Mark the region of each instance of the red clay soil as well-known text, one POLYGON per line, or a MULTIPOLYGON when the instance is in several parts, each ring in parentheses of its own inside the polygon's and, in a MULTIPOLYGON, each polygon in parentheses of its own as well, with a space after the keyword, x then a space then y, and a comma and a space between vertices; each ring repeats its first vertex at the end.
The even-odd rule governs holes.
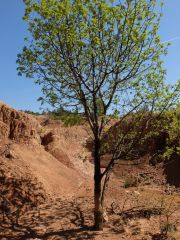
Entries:
POLYGON ((17 111, 11 108, 4 104, 5 103, 0 102, 0 140, 5 139, 16 140, 14 141, 21 142, 27 142, 32 139, 34 139, 38 140, 39 136, 38 135, 39 125, 37 121, 30 115, 20 112, 17 111))
MULTIPOLYGON (((51 127, 47 129, 42 128, 37 120, 31 116, 31 115, 19 112, 1 103, 0 108, 0 124, 4 126, 2 129, 0 137, 0 142, 1 156, 6 159, 8 165, 15 164, 22 170, 28 168, 33 174, 44 186, 45 190, 53 195, 59 196, 63 194, 73 195, 77 190, 86 175, 82 170, 76 171, 72 168, 68 168, 69 162, 71 166, 80 166, 80 157, 77 159, 77 151, 83 148, 81 146, 77 149, 79 139, 77 140, 74 136, 76 131, 76 136, 79 136, 76 128, 73 133, 71 129, 68 133, 64 127, 59 134, 64 134, 60 140, 57 130, 54 126, 54 133, 56 131, 57 141, 47 143, 51 145, 51 150, 52 152, 60 146, 59 151, 55 154, 59 154, 57 158, 48 152, 48 148, 44 141, 42 146, 41 143, 41 139, 45 138, 46 134, 42 137, 44 131, 50 131, 51 127), (74 147, 73 141, 77 143, 74 147), (70 163, 69 155, 72 159, 70 163), (73 163, 74 159, 78 160, 73 163), (7 128, 7 132, 3 130, 7 128)), ((87 163, 88 167, 92 169, 92 165, 87 163)), ((90 175, 90 170, 88 176, 90 175)))
MULTIPOLYGON (((164 209, 168 207, 174 210, 170 218, 171 224, 177 230, 170 233, 177 239, 180 239, 180 213, 179 209, 180 203, 180 198, 179 193, 171 191, 167 192, 165 186, 150 181, 149 185, 140 185, 126 189, 124 187, 126 179, 129 175, 129 171, 133 169, 134 173, 138 173, 140 167, 136 168, 132 167, 127 169, 119 166, 116 171, 112 176, 106 200, 106 210, 109 220, 105 225, 104 232, 98 232, 92 231, 93 219, 93 164, 88 160, 91 156, 91 152, 85 147, 87 140, 91 136, 86 125, 65 128, 62 123, 58 121, 50 120, 45 116, 36 118, 28 114, 18 112, 1 102, 0 107, 0 173, 6 172, 5 176, 0 176, 0 181, 8 182, 12 174, 14 183, 21 179, 35 181, 41 185, 45 198, 43 203, 38 205, 36 209, 30 208, 18 217, 18 224, 13 225, 9 222, 8 214, 16 214, 12 212, 7 213, 4 220, 0 209, 0 239, 6 239, 21 240, 43 239, 47 240, 60 239, 92 239, 101 240, 105 239, 114 240, 124 239, 141 240, 155 239, 166 219, 164 209), (123 172, 123 175, 117 177, 118 173, 123 172), (159 213, 162 208, 163 201, 163 212, 159 213)), ((6 198, 13 202, 13 197, 6 192, 6 198)), ((13 190, 16 185, 9 185, 13 190)), ((1 196, 5 193, 0 188, 1 196)), ((147 172, 143 165, 141 170, 147 172)), ((31 202, 36 201, 34 196, 31 202)), ((153 174, 157 174, 159 170, 153 174)))

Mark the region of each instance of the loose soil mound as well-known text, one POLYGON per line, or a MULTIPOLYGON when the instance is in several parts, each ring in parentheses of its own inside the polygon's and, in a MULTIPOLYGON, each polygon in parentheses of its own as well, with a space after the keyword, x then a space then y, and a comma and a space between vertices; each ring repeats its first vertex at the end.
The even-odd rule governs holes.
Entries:
POLYGON ((20 162, 24 165, 26 165, 32 170, 33 174, 43 185, 46 190, 46 192, 52 195, 53 196, 59 197, 60 196, 73 195, 75 191, 77 191, 80 183, 81 177, 74 170, 69 168, 60 162, 50 154, 44 150, 44 148, 40 146, 28 146, 16 144, 14 147, 16 153, 19 157, 19 161, 17 162, 20 162))
POLYGON ((0 197, 0 232, 6 229, 12 229, 14 230, 19 227, 20 223, 19 221, 22 216, 27 213, 27 211, 37 210, 38 206, 43 203, 48 199, 48 197, 44 190, 42 186, 33 176, 30 172, 22 172, 14 163, 13 167, 4 159, 0 158, 0 188, 1 192, 0 197))
POLYGON ((46 151, 47 151, 62 163, 67 166, 74 169, 78 172, 85 175, 93 176, 93 165, 88 161, 91 155, 91 151, 86 148, 86 141, 90 136, 87 125, 73 126, 69 127, 65 127, 61 121, 47 119, 42 121, 42 118, 40 118, 40 122, 43 130, 41 135, 42 145, 44 146, 46 151))

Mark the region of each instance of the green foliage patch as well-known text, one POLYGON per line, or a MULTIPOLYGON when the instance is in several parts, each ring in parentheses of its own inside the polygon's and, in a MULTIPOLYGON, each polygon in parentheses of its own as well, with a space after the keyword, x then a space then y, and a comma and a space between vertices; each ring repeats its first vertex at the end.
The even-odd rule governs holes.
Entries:
POLYGON ((84 114, 76 112, 67 111, 62 108, 59 108, 59 109, 52 111, 48 112, 48 114, 52 119, 57 120, 61 120, 67 128, 68 127, 76 125, 80 125, 83 124, 84 120, 85 122, 84 114))

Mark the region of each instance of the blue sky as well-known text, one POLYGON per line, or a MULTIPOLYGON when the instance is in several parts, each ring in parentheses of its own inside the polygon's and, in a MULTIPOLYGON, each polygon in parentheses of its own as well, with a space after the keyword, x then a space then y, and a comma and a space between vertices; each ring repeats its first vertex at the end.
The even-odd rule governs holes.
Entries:
MULTIPOLYGON (((41 91, 39 86, 35 85, 31 79, 27 79, 24 77, 18 77, 16 69, 16 59, 17 55, 21 50, 24 44, 24 37, 27 36, 27 27, 22 18, 24 11, 24 6, 21 0, 0 0, 0 71, 0 100, 1 100, 15 108, 18 109, 38 111, 41 106, 37 99, 41 95, 41 91)), ((180 79, 180 0, 165 0, 165 5, 163 11, 164 15, 162 19, 159 32, 161 37, 162 41, 172 40, 172 46, 170 46, 168 55, 164 59, 167 72, 167 81, 171 83, 175 83, 177 79, 180 79)))

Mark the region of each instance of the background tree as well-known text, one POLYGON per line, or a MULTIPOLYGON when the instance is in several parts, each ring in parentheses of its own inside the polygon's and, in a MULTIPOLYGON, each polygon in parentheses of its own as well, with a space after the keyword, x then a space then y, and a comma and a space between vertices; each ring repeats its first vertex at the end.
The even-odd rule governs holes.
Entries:
MULTIPOLYGON (((29 39, 25 39, 26 45, 17 60, 19 74, 25 74, 27 77, 35 79, 36 83, 42 86, 43 97, 39 100, 45 101, 54 106, 59 105, 71 110, 75 107, 85 114, 93 134, 94 156, 94 200, 95 206, 94 210, 95 224, 96 229, 103 229, 103 197, 112 168, 117 160, 122 156, 121 145, 125 137, 121 137, 117 144, 113 157, 105 171, 101 172, 100 164, 101 152, 101 141, 108 114, 114 113, 119 116, 128 117, 129 114, 147 108, 150 112, 163 110, 162 102, 169 105, 169 93, 165 97, 163 92, 169 90, 163 85, 163 80, 166 72, 162 67, 161 55, 167 52, 158 35, 158 30, 160 19, 160 13, 158 14, 155 0, 126 0, 122 1, 90 0, 24 0, 26 7, 24 18, 28 23, 31 36, 29 39), (102 180, 104 176, 106 179, 102 192, 102 180)), ((123 154, 135 147, 135 144, 142 135, 134 136, 131 134, 132 140, 123 154)))

